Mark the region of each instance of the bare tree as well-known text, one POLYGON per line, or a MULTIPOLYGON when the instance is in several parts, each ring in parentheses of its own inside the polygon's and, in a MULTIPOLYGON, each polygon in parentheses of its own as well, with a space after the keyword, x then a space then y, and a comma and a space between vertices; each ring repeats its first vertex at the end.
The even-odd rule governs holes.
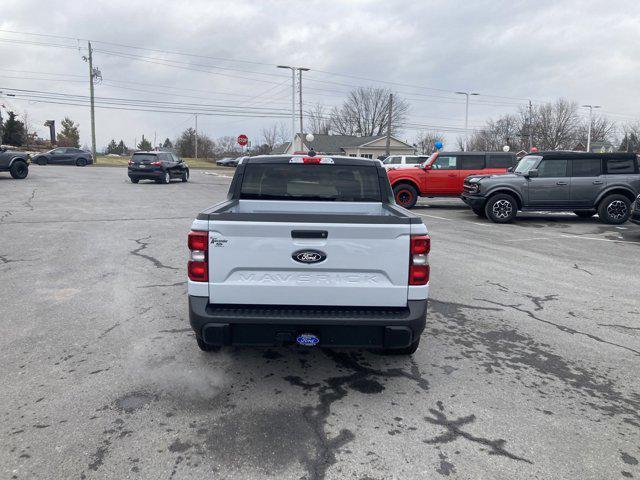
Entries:
POLYGON ((280 122, 279 123, 275 123, 269 127, 262 129, 261 134, 262 134, 263 144, 268 146, 270 151, 275 147, 284 143, 291 140, 290 137, 289 130, 284 123, 280 122))
POLYGON ((312 108, 306 111, 307 130, 314 134, 329 134, 331 127, 331 119, 325 106, 317 102, 312 108))
POLYGON ((619 151, 632 152, 640 153, 640 122, 630 122, 622 126, 623 137, 620 142, 619 151))
POLYGON ((443 134, 433 131, 426 131, 419 133, 416 139, 416 144, 418 153, 425 154, 430 154, 436 150, 435 145, 437 141, 444 143, 445 139, 443 134))
MULTIPOLYGON (((591 123, 591 141, 600 142, 609 141, 613 143, 616 128, 616 124, 607 117, 602 115, 593 115, 591 123)), ((579 124, 578 129, 577 139, 585 145, 587 144, 588 129, 589 127, 587 119, 579 124)))
MULTIPOLYGON (((386 134, 389 111, 389 102, 391 90, 383 88, 365 87, 360 87, 355 90, 351 91, 341 107, 335 107, 331 113, 331 130, 339 134, 368 136, 386 134)), ((392 134, 398 131, 405 120, 409 107, 408 103, 394 94, 391 123, 391 130, 392 134)))
POLYGON ((540 148, 546 150, 571 149, 575 146, 579 124, 578 111, 578 107, 575 102, 560 98, 553 103, 546 103, 535 107, 533 112, 534 126, 533 130, 534 136, 534 143, 540 148))
POLYGON ((507 114, 495 120, 488 120, 485 127, 479 130, 473 132, 469 139, 468 145, 470 150, 483 151, 499 151, 507 144, 512 150, 518 150, 523 148, 523 136, 522 132, 523 126, 517 116, 507 114))

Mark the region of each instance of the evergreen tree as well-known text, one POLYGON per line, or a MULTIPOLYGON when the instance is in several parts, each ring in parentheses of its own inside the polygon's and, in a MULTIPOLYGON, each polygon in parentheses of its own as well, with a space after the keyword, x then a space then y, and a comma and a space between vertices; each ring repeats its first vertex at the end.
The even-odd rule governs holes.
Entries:
POLYGON ((24 136, 24 127, 23 123, 16 119, 16 114, 12 111, 8 111, 8 117, 4 124, 4 130, 2 138, 2 143, 15 146, 19 146, 23 145, 25 139, 24 136))
POLYGON ((79 148, 79 142, 80 138, 79 133, 79 125, 74 123, 70 118, 66 117, 61 121, 62 131, 57 135, 57 142, 59 146, 68 147, 72 147, 79 148))
POLYGON ((117 154, 118 152, 118 146, 113 138, 109 143, 106 149, 106 153, 109 154, 117 154))
POLYGON ((124 143, 122 139, 121 139, 117 147, 117 149, 116 153, 120 154, 121 155, 125 155, 127 154, 129 149, 128 148, 124 143))
POLYGON ((170 139, 168 138, 167 137, 162 145, 163 149, 164 148, 170 149, 173 148, 173 145, 170 139))
POLYGON ((148 151, 152 150, 152 147, 150 142, 142 135, 142 139, 140 143, 137 146, 138 149, 144 151, 148 151))

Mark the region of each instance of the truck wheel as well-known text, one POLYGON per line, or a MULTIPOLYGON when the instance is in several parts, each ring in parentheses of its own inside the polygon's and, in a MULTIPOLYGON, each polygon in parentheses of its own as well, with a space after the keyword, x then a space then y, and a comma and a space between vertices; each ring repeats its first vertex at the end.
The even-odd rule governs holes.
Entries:
POLYGON ((621 224, 627 221, 630 215, 630 207, 631 203, 630 200, 623 195, 618 194, 614 194, 608 196, 601 201, 598 207, 598 212, 600 220, 604 223, 611 224, 621 224))
POLYGON ((413 186, 406 184, 400 184, 395 186, 393 190, 395 198, 397 204, 403 207, 408 209, 412 208, 416 204, 418 196, 416 190, 413 186))
POLYGON ((401 348, 387 349, 382 352, 387 355, 410 355, 414 354, 417 350, 420 342, 420 338, 419 338, 408 346, 401 348))
POLYGON ((24 162, 19 160, 15 160, 10 168, 10 172, 11 176, 15 179, 23 179, 27 177, 28 173, 28 165, 24 162))
POLYGON ((83 158, 80 158, 76 160, 76 166, 83 167, 87 165, 87 160, 83 158))
POLYGON ((574 211, 573 213, 577 215, 578 217, 583 218, 590 218, 594 216, 597 212, 596 210, 583 210, 579 211, 574 211))
POLYGON ((214 352, 218 351, 222 348, 218 346, 213 346, 206 343, 199 337, 196 336, 197 344, 200 349, 201 350, 207 352, 214 352))
POLYGON ((490 198, 485 205, 485 213, 489 219, 496 223, 509 223, 514 219, 517 213, 517 202, 511 195, 505 194, 497 194, 490 198))

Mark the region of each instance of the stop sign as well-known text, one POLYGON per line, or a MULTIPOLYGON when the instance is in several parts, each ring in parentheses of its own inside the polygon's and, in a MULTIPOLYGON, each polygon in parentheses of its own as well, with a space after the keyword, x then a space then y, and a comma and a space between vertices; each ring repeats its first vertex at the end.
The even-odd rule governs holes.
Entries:
POLYGON ((241 146, 246 146, 248 143, 248 137, 244 134, 242 134, 237 137, 237 143, 241 146))

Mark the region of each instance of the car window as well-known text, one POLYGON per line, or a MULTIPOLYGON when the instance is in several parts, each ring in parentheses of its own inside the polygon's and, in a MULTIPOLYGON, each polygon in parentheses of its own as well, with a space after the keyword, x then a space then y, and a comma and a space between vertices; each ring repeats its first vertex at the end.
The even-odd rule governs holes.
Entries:
POLYGON ((67 149, 63 148, 58 148, 52 151, 54 152, 51 153, 58 154, 65 154, 67 149))
POLYGON ((457 169, 457 157, 453 156, 438 156, 432 164, 432 169, 441 170, 453 170, 457 169))
POLYGON ((377 169, 371 166, 306 165, 300 164, 253 164, 249 163, 246 167, 242 182, 240 199, 281 200, 343 201, 357 202, 381 202, 381 195, 377 169))
POLYGON ((515 162, 515 158, 510 155, 493 155, 489 154, 487 160, 487 168, 508 168, 513 166, 515 162))
POLYGON ((180 158, 174 154, 172 153, 170 154, 173 160, 173 161, 177 162, 180 162, 180 158))
POLYGON ((627 159, 607 159, 606 164, 606 170, 607 174, 624 174, 635 173, 635 168, 634 161, 631 157, 627 159))
POLYGON ((401 162, 401 157, 399 156, 390 156, 385 159, 383 163, 386 164, 400 164, 401 162))
POLYGON ((406 156, 405 159, 405 163, 408 164, 418 164, 423 162, 425 160, 417 156, 406 156))
POLYGON ((602 162, 600 158, 586 158, 582 159, 574 159, 572 162, 572 177, 593 177, 601 175, 602 171, 602 162))
POLYGON ((551 178, 560 177, 567 177, 567 165, 568 161, 565 159, 543 159, 538 168, 538 176, 541 177, 551 178))
POLYGON ((137 154, 133 154, 132 159, 133 162, 144 163, 149 163, 154 162, 158 160, 157 155, 153 154, 139 153, 135 153, 137 154))
POLYGON ((479 170, 485 168, 485 155, 462 155, 460 158, 460 170, 479 170))

